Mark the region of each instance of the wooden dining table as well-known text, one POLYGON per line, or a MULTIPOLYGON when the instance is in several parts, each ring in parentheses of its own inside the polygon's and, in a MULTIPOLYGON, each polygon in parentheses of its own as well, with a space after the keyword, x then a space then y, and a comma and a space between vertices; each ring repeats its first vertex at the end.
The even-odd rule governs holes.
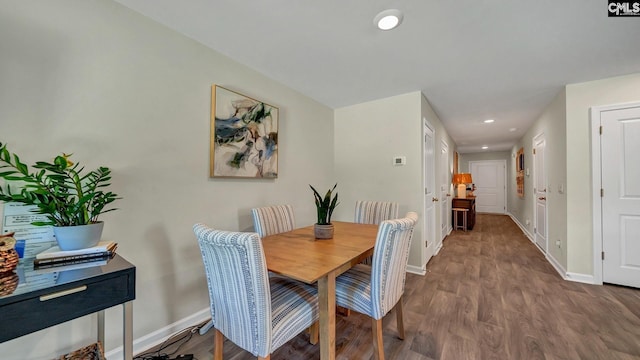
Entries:
POLYGON ((335 318, 336 314, 335 297, 335 280, 337 276, 368 257, 372 255, 378 231, 378 225, 352 223, 334 221, 334 235, 332 239, 315 240, 313 226, 303 227, 287 232, 263 237, 262 242, 268 270, 272 272, 310 284, 317 283, 318 288, 320 331, 320 358, 324 360, 335 359, 335 318))

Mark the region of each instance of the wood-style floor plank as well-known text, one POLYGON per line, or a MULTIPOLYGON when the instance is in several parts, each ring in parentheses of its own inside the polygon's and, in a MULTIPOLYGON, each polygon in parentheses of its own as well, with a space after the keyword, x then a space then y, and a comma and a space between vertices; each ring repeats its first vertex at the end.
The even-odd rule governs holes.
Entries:
MULTIPOLYGON (((404 313, 405 341, 398 339, 395 313, 390 313, 383 320, 383 340, 386 359, 419 360, 449 360, 470 359, 489 360, 522 359, 571 360, 575 359, 602 360, 640 360, 640 289, 610 285, 598 286, 563 280, 538 249, 508 216, 479 214, 473 231, 454 231, 445 239, 443 249, 428 263, 425 276, 407 274, 404 299, 404 313)), ((336 359, 372 359, 373 353, 370 318, 352 311, 349 317, 338 315, 336 319, 336 359)), ((319 347, 308 344, 308 334, 301 334, 272 354, 271 359, 319 359, 319 347)), ((179 350, 180 354, 193 353, 198 360, 213 359, 213 331, 202 336, 196 335, 179 350)), ((223 358, 233 360, 254 359, 251 355, 225 340, 223 358)))

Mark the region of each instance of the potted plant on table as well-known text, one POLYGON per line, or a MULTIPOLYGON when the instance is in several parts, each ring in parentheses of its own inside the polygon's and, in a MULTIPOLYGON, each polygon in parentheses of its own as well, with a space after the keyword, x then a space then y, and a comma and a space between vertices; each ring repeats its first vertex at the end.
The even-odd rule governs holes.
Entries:
POLYGON ((5 181, 0 187, 0 201, 20 203, 35 206, 34 212, 45 215, 47 221, 35 221, 32 225, 52 225, 60 250, 72 250, 95 246, 101 238, 103 222, 98 220, 99 215, 116 210, 116 208, 104 208, 119 198, 117 194, 104 190, 110 185, 111 173, 109 168, 103 166, 84 174, 84 167, 69 161, 69 155, 56 156, 52 163, 40 161, 31 166, 37 171, 30 172, 29 167, 15 154, 9 151, 6 144, 0 143, 0 178, 5 181), (11 183, 17 183, 21 185, 19 189, 11 187, 11 183))
POLYGON ((333 238, 334 227, 331 221, 331 217, 334 210, 338 204, 338 193, 334 192, 337 186, 337 182, 332 189, 329 189, 323 198, 320 194, 313 186, 309 185, 313 192, 317 209, 317 222, 314 226, 315 239, 329 239, 333 238))

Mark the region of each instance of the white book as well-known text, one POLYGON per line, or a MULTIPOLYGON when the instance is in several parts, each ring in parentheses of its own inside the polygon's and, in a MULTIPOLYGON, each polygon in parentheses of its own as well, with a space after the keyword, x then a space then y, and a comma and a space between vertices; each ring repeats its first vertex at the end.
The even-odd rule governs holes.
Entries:
POLYGON ((72 256, 92 254, 97 254, 106 252, 114 250, 117 244, 112 241, 100 241, 97 245, 87 248, 83 249, 63 251, 57 246, 52 247, 36 255, 36 259, 40 260, 41 259, 58 258, 72 256))
POLYGON ((42 267, 34 268, 32 273, 40 274, 47 273, 51 273, 65 271, 70 270, 83 269, 100 266, 105 266, 108 262, 108 260, 99 260, 97 261, 91 261, 75 263, 70 264, 66 265, 58 265, 50 266, 52 265, 42 267))

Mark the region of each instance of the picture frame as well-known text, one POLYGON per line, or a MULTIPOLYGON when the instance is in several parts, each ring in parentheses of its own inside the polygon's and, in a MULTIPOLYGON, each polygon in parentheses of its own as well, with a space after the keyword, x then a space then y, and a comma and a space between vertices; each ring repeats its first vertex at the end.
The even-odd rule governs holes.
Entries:
POLYGON ((212 89, 210 148, 210 178, 278 178, 278 133, 279 109, 276 107, 226 88, 213 84, 212 89))
POLYGON ((524 163, 524 148, 520 148, 517 153, 516 160, 516 184, 517 194, 519 198, 524 198, 524 174, 525 170, 524 163))

